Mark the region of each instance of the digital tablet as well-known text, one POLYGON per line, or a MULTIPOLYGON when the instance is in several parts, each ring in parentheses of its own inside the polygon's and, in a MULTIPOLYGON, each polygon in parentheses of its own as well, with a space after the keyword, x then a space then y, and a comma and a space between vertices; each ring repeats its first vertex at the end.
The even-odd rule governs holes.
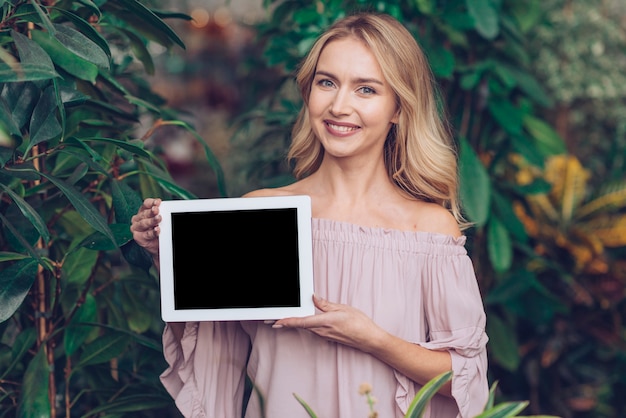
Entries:
POLYGON ((159 238, 161 311, 163 320, 167 322, 244 320, 274 320, 286 317, 314 315, 311 219, 311 204, 309 196, 277 196, 269 197, 224 198, 162 201, 160 208, 161 221, 159 238))

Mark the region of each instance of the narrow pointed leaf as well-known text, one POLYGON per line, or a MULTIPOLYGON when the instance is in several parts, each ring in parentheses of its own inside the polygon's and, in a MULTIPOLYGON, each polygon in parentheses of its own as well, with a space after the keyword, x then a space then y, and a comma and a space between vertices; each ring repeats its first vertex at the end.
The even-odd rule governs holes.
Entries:
POLYGON ((121 30, 129 40, 132 50, 136 58, 142 63, 147 74, 153 75, 155 71, 154 63, 152 57, 145 44, 136 34, 131 31, 121 28, 121 30))
POLYGON ((310 406, 301 397, 294 393, 293 394, 293 395, 296 399, 303 407, 307 413, 308 413, 310 418, 317 418, 317 416, 310 406))
POLYGON ((85 323, 96 322, 97 318, 97 305, 94 297, 89 293, 88 293, 83 304, 78 308, 69 325, 65 330, 63 335, 64 339, 64 347, 68 356, 72 355, 80 348, 90 335, 94 328, 93 326, 85 325, 80 323, 85 323))
POLYGON ((129 343, 129 339, 126 335, 114 333, 116 334, 107 334, 95 340, 86 346, 79 361, 75 366, 75 369, 81 368, 89 365, 103 363, 108 361, 120 355, 125 350, 129 343))
POLYGON ((22 197, 18 195, 12 190, 3 184, 0 183, 0 187, 3 188, 15 203, 25 217, 25 218, 29 220, 37 230, 43 239, 46 243, 50 241, 50 237, 48 229, 45 223, 37 211, 34 210, 22 197))
POLYGON ((91 137, 87 138, 81 138, 81 141, 88 141, 107 143, 114 145, 118 148, 124 149, 134 154, 139 155, 146 158, 150 158, 151 156, 145 149, 142 142, 140 140, 136 140, 124 141, 110 138, 98 137, 91 137))
POLYGON ((482 413, 476 416, 475 418, 502 418, 513 417, 517 416, 519 412, 523 411, 525 409, 529 402, 525 401, 519 402, 506 402, 499 404, 495 406, 489 410, 482 413))
POLYGON ((563 140, 557 132, 549 125, 545 122, 531 115, 525 115, 523 121, 523 126, 535 140, 537 146, 542 152, 544 156, 548 157, 554 155, 567 153, 567 149, 563 140))
POLYGON ((510 236, 504 224, 495 216, 491 216, 487 225, 487 248, 490 261, 495 271, 501 273, 507 270, 511 267, 513 256, 513 248, 510 236))
POLYGON ((52 59, 55 64, 62 68, 70 74, 80 79, 94 83, 98 75, 98 66, 80 57, 68 49, 58 40, 49 34, 38 30, 31 31, 33 40, 37 42, 47 53, 52 59))
POLYGON ((28 354, 29 350, 31 350, 36 342, 36 330, 32 327, 23 329, 16 337, 12 347, 11 348, 11 364, 4 370, 0 374, 0 379, 2 379, 10 373, 22 360, 24 356, 28 354))
POLYGON ((30 361, 24 374, 22 391, 22 395, 19 402, 18 409, 18 418, 51 418, 51 410, 48 397, 50 367, 47 362, 45 352, 41 347, 34 358, 30 361))
POLYGON ((80 31, 83 35, 89 38, 89 40, 96 44, 106 55, 107 57, 111 57, 111 52, 108 43, 104 37, 88 22, 79 16, 67 10, 57 8, 55 10, 61 13, 73 23, 80 31))
POLYGON ((513 135, 519 135, 522 133, 523 115, 521 111, 511 102, 500 99, 493 99, 488 102, 488 109, 503 130, 513 135))
POLYGON ((72 283, 81 286, 89 279, 92 273, 98 259, 98 255, 97 251, 90 250, 83 247, 78 247, 77 249, 68 253, 62 266, 61 277, 68 283, 72 283))
POLYGON ((40 24, 44 27, 46 31, 54 35, 55 31, 54 25, 51 21, 48 14, 43 10, 39 2, 35 1, 28 2, 34 9, 38 16, 40 20, 40 24))
POLYGON ((14 252, 0 251, 0 263, 8 261, 22 260, 26 258, 30 258, 28 256, 23 254, 14 252))
POLYGON ((168 25, 153 12, 141 3, 135 0, 110 0, 102 6, 107 9, 121 19, 125 21, 132 27, 148 38, 168 48, 175 43, 184 49, 185 47, 184 43, 168 25))
POLYGON ((0 127, 4 127, 7 133, 13 135, 17 135, 20 133, 20 129, 18 121, 13 117, 12 112, 5 98, 0 96, 0 127))
POLYGON ((491 315, 487 325, 487 330, 490 340, 489 345, 494 348, 492 351, 493 361, 504 369, 512 372, 516 370, 521 362, 521 358, 518 351, 517 338, 514 327, 506 323, 496 315, 491 315))
POLYGON ((44 173, 39 173, 55 184, 68 199, 83 218, 96 230, 102 233, 106 236, 116 245, 115 237, 113 235, 106 221, 102 216, 83 194, 79 193, 77 190, 70 186, 60 179, 54 177, 44 173))
POLYGON ((461 183, 460 192, 463 207, 470 221, 474 222, 478 228, 486 224, 490 212, 491 186, 489 176, 485 168, 473 149, 465 139, 461 139, 460 148, 459 167, 461 183))
POLYGON ((11 38, 13 39, 19 55, 20 61, 17 67, 13 68, 3 62, 0 65, 0 82, 27 81, 51 79, 59 76, 50 57, 41 46, 24 35, 18 32, 11 30, 11 38))
POLYGON ((418 418, 422 416, 427 406, 431 399, 439 390, 443 385, 452 379, 453 373, 452 371, 447 371, 432 379, 418 391, 408 408, 405 417, 408 418, 418 418))
MULTIPOLYGON (((117 247, 113 245, 109 239, 100 232, 95 232, 86 238, 78 245, 90 250, 101 251, 108 251, 116 249, 117 247)), ((132 240, 132 234, 130 231, 130 223, 128 224, 111 224, 109 226, 118 244, 123 246, 132 240)))
POLYGON ((56 138, 62 133, 62 127, 57 119, 56 112, 58 108, 54 88, 51 86, 44 90, 34 110, 31 118, 29 130, 31 137, 31 142, 29 148, 40 143, 56 138))
POLYGON ((107 69, 109 68, 109 57, 105 51, 96 43, 80 32, 73 28, 65 25, 55 24, 56 31, 55 38, 71 52, 89 62, 94 64, 100 68, 107 69))
POLYGON ((3 322, 12 316, 13 314, 20 306, 31 288, 37 274, 38 264, 37 260, 30 258, 15 262, 10 266, 0 270, 0 322, 3 322))

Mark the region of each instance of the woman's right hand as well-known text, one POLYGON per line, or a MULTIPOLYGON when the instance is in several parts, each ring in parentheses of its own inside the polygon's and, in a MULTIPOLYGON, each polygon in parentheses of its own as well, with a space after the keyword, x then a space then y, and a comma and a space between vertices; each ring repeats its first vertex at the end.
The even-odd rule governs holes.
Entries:
POLYGON ((162 199, 146 198, 136 214, 131 219, 131 225, 130 229, 133 235, 133 239, 137 244, 146 249, 153 259, 158 260, 159 250, 159 242, 158 238, 160 231, 159 224, 161 220, 159 213, 159 206, 162 199))

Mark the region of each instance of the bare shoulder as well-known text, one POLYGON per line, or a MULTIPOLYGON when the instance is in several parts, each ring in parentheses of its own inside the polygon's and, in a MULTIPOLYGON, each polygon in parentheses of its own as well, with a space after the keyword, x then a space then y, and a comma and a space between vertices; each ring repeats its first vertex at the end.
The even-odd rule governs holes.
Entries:
POLYGON ((288 196, 300 194, 299 189, 291 185, 275 188, 266 188, 254 190, 247 193, 242 196, 244 197, 261 197, 284 196, 288 196))
POLYGON ((451 213, 445 208, 437 204, 424 202, 415 202, 416 225, 416 229, 421 231, 448 235, 458 237, 462 235, 457 221, 451 213))

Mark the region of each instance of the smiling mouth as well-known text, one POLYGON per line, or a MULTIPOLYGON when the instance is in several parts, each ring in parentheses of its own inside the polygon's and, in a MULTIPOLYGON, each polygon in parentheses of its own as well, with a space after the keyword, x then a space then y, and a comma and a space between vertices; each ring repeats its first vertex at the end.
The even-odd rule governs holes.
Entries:
POLYGON ((338 132, 345 133, 356 131, 360 127, 354 126, 336 125, 326 121, 326 125, 331 129, 338 132))

